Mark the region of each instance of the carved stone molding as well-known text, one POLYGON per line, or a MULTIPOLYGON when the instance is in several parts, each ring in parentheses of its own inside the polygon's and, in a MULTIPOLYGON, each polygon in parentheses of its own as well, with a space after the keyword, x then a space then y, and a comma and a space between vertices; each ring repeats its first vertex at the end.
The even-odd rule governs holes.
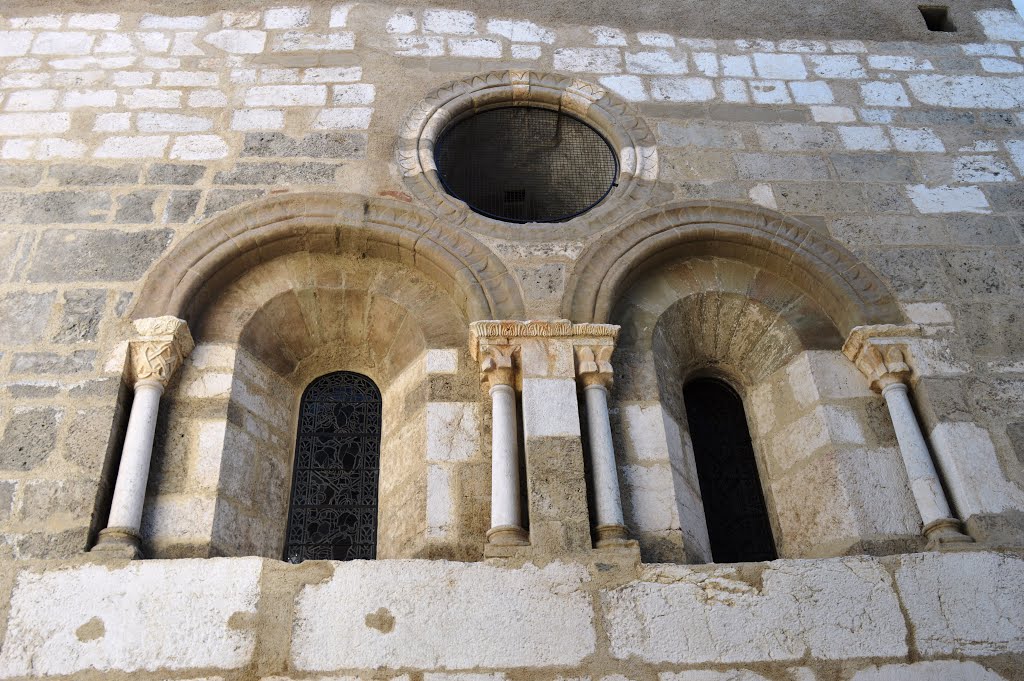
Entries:
POLYGON ((614 345, 580 345, 574 347, 577 375, 584 386, 599 385, 609 389, 613 381, 613 370, 610 359, 614 349, 614 345))
POLYGON ((860 326, 853 329, 843 346, 843 352, 868 379, 872 390, 879 392, 892 383, 906 383, 910 380, 912 369, 907 360, 908 347, 901 339, 920 335, 921 330, 919 325, 889 325, 860 326))
POLYGON ((194 343, 185 321, 172 316, 138 319, 133 324, 140 337, 129 341, 129 358, 133 383, 138 383, 143 381, 156 382, 165 387, 170 379, 194 347, 194 343))
POLYGON ((470 323, 471 351, 476 353, 481 344, 497 342, 507 342, 507 339, 518 338, 588 338, 600 343, 614 344, 620 329, 619 325, 586 323, 578 324, 565 319, 558 320, 532 320, 528 321, 506 320, 483 320, 470 323))
POLYGON ((425 97, 413 110, 400 131, 396 160, 408 188, 435 214, 446 221, 489 236, 508 239, 551 239, 555 229, 559 238, 578 238, 603 230, 609 224, 643 208, 653 190, 660 170, 655 136, 629 104, 603 87, 565 75, 527 71, 507 70, 491 72, 448 83, 425 97), (511 224, 485 217, 474 212, 463 202, 448 194, 439 181, 433 157, 434 143, 451 122, 472 113, 512 105, 526 105, 566 112, 586 122, 603 135, 615 150, 619 163, 619 175, 615 187, 601 203, 577 218, 553 226, 541 223, 511 224))

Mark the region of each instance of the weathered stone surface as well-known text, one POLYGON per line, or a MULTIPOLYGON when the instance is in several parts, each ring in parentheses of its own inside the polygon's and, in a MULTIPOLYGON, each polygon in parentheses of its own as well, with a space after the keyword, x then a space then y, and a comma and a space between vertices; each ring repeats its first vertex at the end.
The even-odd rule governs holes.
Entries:
POLYGON ((195 668, 234 669, 249 663, 255 644, 255 632, 244 624, 257 607, 261 561, 257 559, 215 559, 200 561, 139 561, 118 570, 95 564, 38 573, 22 572, 13 590, 6 643, 0 655, 0 677, 37 676, 74 673, 87 670, 132 672, 195 668))
POLYGON ((83 185, 129 185, 134 184, 139 180, 140 166, 132 164, 114 166, 102 165, 74 164, 55 164, 49 168, 48 173, 49 177, 56 180, 58 185, 63 186, 83 185))
POLYGON ((371 667, 445 669, 497 668, 519 666, 568 666, 577 664, 595 651, 595 631, 589 598, 582 589, 588 577, 582 567, 552 563, 541 569, 528 565, 516 571, 477 564, 393 561, 371 563, 359 561, 335 564, 334 575, 324 583, 305 587, 297 599, 291 663, 304 672, 371 667), (391 616, 394 626, 387 633, 367 626, 367 616, 382 612, 391 616), (324 609, 324 603, 345 603, 347 607, 324 609), (449 606, 459 602, 458 610, 449 606))
POLYGON ((932 661, 907 664, 892 664, 868 667, 855 673, 851 681, 890 681, 896 679, 900 681, 932 681, 938 679, 945 681, 1003 681, 1004 677, 984 667, 976 662, 946 661, 932 661))
POLYGON ((169 230, 149 230, 134 232, 114 230, 95 231, 91 230, 46 230, 41 236, 33 262, 28 271, 28 280, 36 282, 95 281, 132 281, 141 276, 168 244, 173 233, 169 230))
POLYGON ((34 408, 17 411, 11 415, 0 439, 0 469, 25 471, 35 468, 49 456, 56 444, 57 430, 61 415, 58 410, 51 408, 34 408))
POLYGON ((200 165, 174 164, 155 164, 150 167, 146 177, 146 183, 153 184, 194 185, 203 175, 206 169, 200 165))
POLYGON ((195 215, 196 210, 202 194, 201 190, 181 190, 171 192, 165 207, 163 219, 167 223, 182 223, 190 221, 195 215))
POLYGON ((81 350, 65 354, 46 352, 25 352, 15 354, 11 364, 11 373, 46 374, 75 374, 90 371, 93 367, 96 357, 96 352, 89 350, 81 350))
POLYGON ((30 224, 65 223, 91 223, 105 220, 111 204, 110 194, 95 192, 55 191, 36 194, 28 194, 0 193, 0 222, 11 224, 25 223, 30 224))
POLYGON ((42 166, 4 164, 0 166, 0 186, 23 187, 31 187, 36 185, 42 177, 42 166))
POLYGON ((218 184, 253 185, 294 183, 299 184, 325 184, 334 182, 334 174, 337 166, 328 164, 308 162, 299 164, 267 163, 245 163, 236 165, 233 170, 218 172, 213 181, 218 184))
POLYGON ((784 561, 750 567, 749 573, 729 567, 705 572, 683 567, 647 567, 644 581, 601 593, 601 606, 611 643, 611 653, 618 659, 638 658, 651 663, 695 664, 711 662, 726 663, 767 660, 796 660, 807 656, 834 659, 905 655, 907 632, 891 578, 875 561, 854 558, 810 562, 784 561))
POLYGON ((241 156, 333 158, 347 160, 364 158, 366 154, 367 140, 367 133, 353 132, 321 133, 306 135, 300 138, 291 137, 282 133, 265 132, 261 133, 246 133, 241 156))
POLYGON ((154 217, 153 210, 153 204, 159 192, 142 190, 134 192, 118 197, 114 222, 121 224, 129 223, 138 224, 147 224, 152 222, 154 217))
POLYGON ((54 337, 54 342, 70 343, 95 340, 106 302, 107 292, 103 290, 83 289, 65 292, 60 325, 54 337))
POLYGON ((0 297, 0 345, 16 345, 36 342, 40 341, 48 323, 56 294, 48 293, 11 292, 0 297))

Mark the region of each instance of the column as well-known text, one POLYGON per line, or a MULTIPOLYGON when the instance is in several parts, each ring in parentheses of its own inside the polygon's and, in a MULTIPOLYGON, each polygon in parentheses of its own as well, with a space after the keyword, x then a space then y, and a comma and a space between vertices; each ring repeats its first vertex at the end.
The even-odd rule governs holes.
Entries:
POLYGON ((525 545, 529 544, 526 532, 523 527, 522 517, 516 398, 513 365, 514 346, 490 346, 480 351, 483 356, 481 364, 484 380, 488 381, 492 407, 492 464, 491 527, 487 533, 488 543, 496 545, 525 545))
MULTIPOLYGON (((896 434, 901 454, 909 479, 912 493, 923 521, 923 532, 932 548, 945 544, 965 543, 974 541, 962 532, 962 524, 953 515, 909 397, 909 382, 912 371, 905 358, 906 346, 896 341, 888 340, 880 342, 868 336, 864 327, 859 327, 852 332, 843 349, 846 354, 869 380, 872 390, 881 393, 886 401, 896 434)), ((879 327, 882 332, 893 332, 901 327, 879 327)))
POLYGON ((598 346, 579 346, 575 348, 577 376, 584 392, 586 410, 590 465, 594 489, 596 524, 596 534, 595 547, 600 548, 628 545, 629 541, 623 515, 616 462, 608 409, 608 392, 614 377, 609 359, 614 348, 610 345, 598 346))
POLYGON ((129 341, 129 363, 134 390, 134 396, 115 485, 107 527, 99 533, 99 540, 92 550, 132 558, 141 558, 141 552, 139 535, 160 400, 166 385, 194 345, 186 321, 167 316, 137 320, 134 325, 140 337, 129 341))

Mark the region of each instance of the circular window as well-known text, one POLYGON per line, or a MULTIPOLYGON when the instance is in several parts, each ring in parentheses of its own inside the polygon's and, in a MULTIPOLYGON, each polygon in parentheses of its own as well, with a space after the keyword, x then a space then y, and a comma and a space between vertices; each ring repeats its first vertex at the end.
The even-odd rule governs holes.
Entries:
POLYGON ((561 112, 535 107, 518 106, 492 109, 460 119, 445 129, 434 147, 434 158, 439 178, 446 191, 480 214, 503 221, 517 223, 566 221, 594 207, 615 187, 619 164, 612 148, 600 133, 579 119, 561 112))

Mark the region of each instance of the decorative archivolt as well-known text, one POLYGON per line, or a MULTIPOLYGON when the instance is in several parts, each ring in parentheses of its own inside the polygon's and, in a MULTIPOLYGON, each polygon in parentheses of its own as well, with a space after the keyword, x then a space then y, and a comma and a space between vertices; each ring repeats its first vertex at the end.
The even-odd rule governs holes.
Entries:
POLYGON ((243 205, 206 223, 177 244, 149 273, 133 313, 134 319, 167 315, 188 319, 247 270, 278 257, 300 251, 379 257, 406 263, 427 273, 452 295, 470 320, 522 317, 523 305, 518 286, 501 261, 477 239, 402 202, 344 194, 297 193, 278 196, 243 205))
POLYGON ((799 222, 773 211, 753 206, 720 202, 689 202, 648 212, 636 221, 591 244, 581 255, 566 289, 563 305, 563 315, 579 322, 606 322, 616 302, 630 284, 662 263, 675 258, 698 255, 715 256, 742 261, 765 269, 794 284, 818 304, 844 335, 857 325, 902 322, 904 317, 883 283, 872 271, 842 246, 799 222))
POLYGON ((438 178, 433 158, 434 143, 448 125, 459 118, 488 109, 511 106, 532 106, 567 112, 585 121, 603 134, 615 150, 619 159, 620 173, 616 186, 603 202, 583 215, 558 226, 560 238, 585 236, 604 228, 609 223, 638 210, 650 195, 658 175, 659 164, 655 136, 627 102, 600 86, 571 77, 557 74, 509 70, 492 72, 449 83, 431 93, 415 106, 400 130, 396 160, 409 189, 434 212, 448 221, 481 233, 502 238, 551 238, 551 225, 512 225, 478 215, 445 191, 438 178))

